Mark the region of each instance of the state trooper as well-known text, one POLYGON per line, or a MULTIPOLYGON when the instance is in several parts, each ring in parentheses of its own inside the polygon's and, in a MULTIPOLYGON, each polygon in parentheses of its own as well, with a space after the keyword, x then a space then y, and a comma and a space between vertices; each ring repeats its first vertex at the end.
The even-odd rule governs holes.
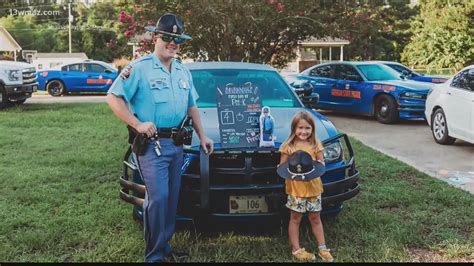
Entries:
POLYGON ((180 172, 183 161, 183 147, 174 145, 171 137, 187 114, 193 119, 193 127, 200 140, 200 144, 203 150, 209 154, 213 152, 213 141, 205 135, 196 103, 198 96, 194 87, 190 71, 175 58, 182 42, 193 39, 184 33, 184 26, 182 20, 174 14, 168 13, 160 17, 155 26, 146 26, 146 30, 153 32, 155 48, 153 53, 136 59, 123 69, 120 75, 114 82, 108 92, 107 101, 110 107, 117 117, 140 133, 146 134, 150 138, 157 133, 159 141, 150 141, 144 155, 138 157, 139 169, 143 177, 146 188, 146 193, 143 207, 144 213, 144 232, 146 244, 145 257, 145 262, 154 262, 167 261, 179 252, 174 252, 169 243, 175 230, 175 220, 181 180, 180 172))

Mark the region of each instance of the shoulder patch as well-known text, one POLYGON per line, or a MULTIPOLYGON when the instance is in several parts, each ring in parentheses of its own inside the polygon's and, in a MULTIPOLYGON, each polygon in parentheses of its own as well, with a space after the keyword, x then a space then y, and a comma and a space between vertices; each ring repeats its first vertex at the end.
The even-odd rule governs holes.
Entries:
POLYGON ((127 80, 130 76, 132 69, 132 65, 129 65, 125 67, 121 73, 120 76, 122 80, 127 80))

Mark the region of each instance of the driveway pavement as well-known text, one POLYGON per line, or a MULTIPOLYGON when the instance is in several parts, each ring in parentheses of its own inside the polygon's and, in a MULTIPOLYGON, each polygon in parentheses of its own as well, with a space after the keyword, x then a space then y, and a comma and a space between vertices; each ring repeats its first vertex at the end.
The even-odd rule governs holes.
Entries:
MULTIPOLYGON (((435 142, 433 138, 429 127, 424 121, 402 121, 395 125, 387 125, 379 123, 373 118, 334 113, 330 111, 319 111, 323 114, 329 117, 339 130, 359 140, 363 143, 394 158, 402 161, 412 166, 421 171, 445 181, 455 186, 468 191, 474 194, 474 145, 463 141, 457 140, 454 145, 440 145, 435 142)), ((48 95, 38 95, 34 94, 32 98, 28 99, 24 104, 50 103, 93 102, 105 102, 106 98, 104 95, 72 95, 57 97, 52 97, 48 95)))
POLYGON ((105 94, 79 95, 69 95, 65 96, 53 97, 49 95, 33 94, 34 95, 30 98, 26 100, 25 104, 49 103, 62 103, 85 102, 92 102, 90 103, 106 102, 106 99, 105 94))
POLYGON ((328 111, 319 111, 330 119, 339 130, 359 140, 363 143, 390 156, 406 163, 421 171, 445 181, 455 186, 468 191, 474 194, 474 145, 457 139, 453 145, 441 145, 436 143, 433 138, 429 126, 423 121, 402 121, 395 125, 387 125, 379 123, 373 118, 343 114, 339 114, 328 111))

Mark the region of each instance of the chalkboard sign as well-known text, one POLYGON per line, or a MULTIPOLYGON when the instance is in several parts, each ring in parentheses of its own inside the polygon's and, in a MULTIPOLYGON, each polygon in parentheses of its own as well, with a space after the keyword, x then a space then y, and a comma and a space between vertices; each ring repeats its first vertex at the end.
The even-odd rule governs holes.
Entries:
POLYGON ((259 117, 261 110, 261 101, 259 88, 249 81, 241 84, 228 83, 217 87, 216 91, 217 95, 217 107, 218 114, 220 135, 222 147, 226 148, 257 147, 259 143, 259 117))

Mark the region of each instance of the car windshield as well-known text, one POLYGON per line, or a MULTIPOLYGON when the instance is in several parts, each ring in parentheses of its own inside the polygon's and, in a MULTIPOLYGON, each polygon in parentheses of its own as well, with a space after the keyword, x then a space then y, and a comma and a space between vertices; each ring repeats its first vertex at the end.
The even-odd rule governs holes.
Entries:
POLYGON ((407 71, 408 73, 412 75, 416 76, 420 75, 418 73, 402 65, 394 64, 385 64, 400 73, 403 73, 403 71, 407 71))
POLYGON ((302 107, 289 86, 276 71, 254 70, 226 69, 211 69, 209 70, 192 70, 193 82, 199 96, 197 103, 198 107, 204 108, 217 107, 216 98, 217 88, 223 88, 231 84, 238 87, 245 87, 249 85, 260 88, 261 103, 263 106, 276 107, 302 107))
POLYGON ((387 66, 380 64, 365 64, 361 65, 357 65, 357 68, 361 71, 368 81, 374 81, 395 80, 402 80, 399 73, 391 68, 387 66))

